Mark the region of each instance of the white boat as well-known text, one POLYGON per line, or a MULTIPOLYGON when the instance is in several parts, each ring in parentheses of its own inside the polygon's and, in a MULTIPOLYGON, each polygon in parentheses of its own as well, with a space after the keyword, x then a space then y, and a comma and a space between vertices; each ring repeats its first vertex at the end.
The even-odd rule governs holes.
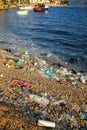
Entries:
POLYGON ((32 6, 28 6, 24 5, 26 6, 19 7, 19 9, 24 10, 32 10, 34 8, 32 6))
POLYGON ((17 11, 16 14, 21 15, 27 15, 28 13, 27 9, 26 11, 17 11))

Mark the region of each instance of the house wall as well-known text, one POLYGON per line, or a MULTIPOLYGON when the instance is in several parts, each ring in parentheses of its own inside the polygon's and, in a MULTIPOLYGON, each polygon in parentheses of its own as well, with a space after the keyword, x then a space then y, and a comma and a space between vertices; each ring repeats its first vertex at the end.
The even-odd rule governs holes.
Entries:
POLYGON ((3 9, 4 4, 2 0, 0 0, 0 9, 3 9))
POLYGON ((0 0, 0 5, 4 3, 2 2, 4 1, 0 0))

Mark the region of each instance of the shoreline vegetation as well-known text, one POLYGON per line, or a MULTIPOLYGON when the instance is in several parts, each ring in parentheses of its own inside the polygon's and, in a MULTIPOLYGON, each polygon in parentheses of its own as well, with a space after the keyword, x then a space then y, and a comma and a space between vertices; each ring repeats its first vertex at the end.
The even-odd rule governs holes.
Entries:
POLYGON ((82 130, 87 128, 87 76, 73 70, 68 70, 65 68, 59 65, 56 69, 51 66, 50 66, 43 60, 39 58, 24 50, 23 49, 13 53, 11 49, 7 49, 1 50, 0 48, 0 130, 30 130, 28 129, 37 130, 44 130, 48 128, 46 128, 47 126, 50 130, 52 129, 59 130, 63 129, 65 130, 78 129, 82 130))

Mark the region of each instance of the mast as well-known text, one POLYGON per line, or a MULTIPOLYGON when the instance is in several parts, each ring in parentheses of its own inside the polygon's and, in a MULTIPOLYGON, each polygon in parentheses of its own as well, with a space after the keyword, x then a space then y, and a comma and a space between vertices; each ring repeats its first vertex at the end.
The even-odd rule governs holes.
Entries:
POLYGON ((21 0, 18 0, 19 6, 21 4, 21 0))

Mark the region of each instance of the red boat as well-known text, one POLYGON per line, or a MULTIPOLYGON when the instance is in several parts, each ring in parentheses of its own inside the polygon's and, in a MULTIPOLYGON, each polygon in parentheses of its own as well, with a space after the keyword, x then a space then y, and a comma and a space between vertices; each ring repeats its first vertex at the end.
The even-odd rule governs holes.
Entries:
POLYGON ((48 11, 48 8, 50 7, 43 5, 45 4, 37 4, 39 5, 35 5, 35 7, 33 9, 34 12, 43 12, 48 11))

